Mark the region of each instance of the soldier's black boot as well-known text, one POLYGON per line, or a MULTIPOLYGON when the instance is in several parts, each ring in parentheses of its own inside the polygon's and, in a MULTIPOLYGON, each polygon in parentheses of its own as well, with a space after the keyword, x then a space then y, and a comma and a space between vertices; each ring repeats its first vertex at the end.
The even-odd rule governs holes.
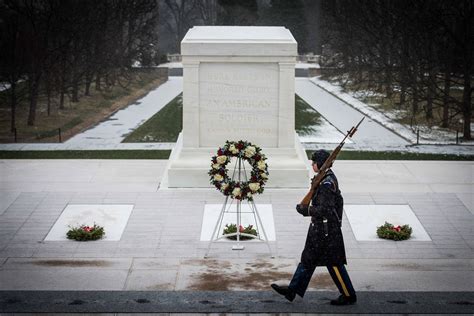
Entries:
POLYGON ((288 300, 291 302, 294 300, 295 296, 295 292, 292 290, 287 286, 280 286, 276 284, 271 284, 271 286, 278 294, 282 295, 288 300))
POLYGON ((349 297, 342 295, 340 295, 337 299, 333 300, 331 300, 330 304, 333 305, 339 305, 337 306, 346 305, 352 305, 356 303, 357 301, 357 300, 356 296, 349 296, 349 297))

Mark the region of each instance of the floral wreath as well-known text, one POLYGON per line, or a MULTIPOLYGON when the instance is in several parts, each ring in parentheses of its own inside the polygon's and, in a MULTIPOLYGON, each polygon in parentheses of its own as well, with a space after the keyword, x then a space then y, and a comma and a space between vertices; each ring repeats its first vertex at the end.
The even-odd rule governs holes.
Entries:
POLYGON ((216 156, 212 157, 211 168, 208 173, 210 176, 210 183, 214 185, 217 189, 225 195, 238 200, 247 200, 252 201, 255 194, 261 194, 264 190, 264 186, 268 178, 268 167, 265 161, 266 159, 265 155, 261 153, 261 148, 252 144, 249 142, 240 140, 239 142, 226 141, 225 145, 219 148, 216 156), (230 161, 232 157, 238 157, 248 162, 252 168, 250 175, 249 181, 236 181, 230 178, 227 174, 227 165, 230 161))

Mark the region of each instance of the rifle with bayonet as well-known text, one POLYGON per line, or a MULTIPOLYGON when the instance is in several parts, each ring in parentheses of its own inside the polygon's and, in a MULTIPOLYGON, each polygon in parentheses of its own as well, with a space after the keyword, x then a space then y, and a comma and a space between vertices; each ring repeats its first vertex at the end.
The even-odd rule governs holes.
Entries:
POLYGON ((352 127, 347 133, 344 138, 341 142, 332 152, 321 167, 316 175, 312 178, 311 182, 311 186, 309 192, 305 195, 303 199, 300 203, 302 207, 307 207, 310 203, 316 189, 326 175, 326 174, 332 166, 334 161, 336 160, 337 156, 344 145, 347 138, 349 137, 351 138, 357 130, 359 126, 365 118, 364 116, 357 125, 352 127))

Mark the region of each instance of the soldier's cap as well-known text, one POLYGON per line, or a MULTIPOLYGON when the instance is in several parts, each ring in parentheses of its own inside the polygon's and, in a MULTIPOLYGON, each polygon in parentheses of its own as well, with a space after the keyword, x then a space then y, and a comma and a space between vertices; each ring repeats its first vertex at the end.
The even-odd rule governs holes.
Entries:
POLYGON ((321 168, 324 163, 330 155, 331 154, 327 151, 323 149, 318 150, 314 151, 311 157, 311 160, 317 164, 318 168, 321 168))

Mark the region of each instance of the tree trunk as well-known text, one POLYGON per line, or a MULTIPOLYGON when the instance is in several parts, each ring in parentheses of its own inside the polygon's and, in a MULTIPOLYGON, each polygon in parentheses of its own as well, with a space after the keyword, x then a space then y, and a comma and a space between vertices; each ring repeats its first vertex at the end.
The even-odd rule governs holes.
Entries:
POLYGON ((405 104, 406 100, 406 91, 407 89, 405 79, 404 70, 402 70, 402 76, 400 84, 400 92, 399 105, 399 109, 405 104))
POLYGON ((51 87, 49 75, 46 79, 45 83, 46 87, 47 101, 47 116, 50 116, 51 112, 51 87))
POLYGON ((385 94, 387 98, 391 100, 392 98, 393 88, 392 90, 393 82, 393 73, 391 59, 387 49, 384 44, 384 50, 383 50, 385 55, 384 60, 384 72, 385 90, 385 94))
POLYGON ((386 83, 385 90, 386 94, 385 92, 387 98, 390 99, 392 98, 392 91, 393 93, 392 86, 392 70, 389 68, 385 70, 385 85, 386 83))
POLYGON ((445 73, 444 83, 443 100, 443 114, 441 127, 446 128, 449 126, 449 99, 451 84, 451 72, 449 68, 445 73))
POLYGON ((64 104, 64 98, 65 92, 63 88, 61 88, 60 97, 59 105, 59 109, 61 110, 65 109, 64 104))
POLYGON ((472 62, 473 50, 474 48, 472 39, 473 31, 472 25, 473 15, 473 7, 472 0, 469 4, 469 1, 464 1, 464 5, 465 9, 469 10, 471 14, 466 16, 463 27, 464 27, 464 39, 465 47, 463 51, 463 61, 464 65, 463 69, 464 75, 464 87, 462 104, 463 120, 463 136, 464 140, 471 140, 471 128, 470 128, 472 116, 472 106, 471 99, 472 89, 471 85, 472 67, 472 62))
POLYGON ((414 86, 413 88, 413 92, 412 109, 412 114, 415 115, 417 114, 418 110, 419 97, 418 94, 418 87, 414 86))
POLYGON ((59 109, 61 110, 65 109, 64 102, 64 96, 66 91, 65 86, 65 73, 61 74, 60 85, 60 94, 59 109))
POLYGON ((96 91, 100 91, 102 90, 101 85, 101 77, 99 73, 100 72, 97 72, 95 80, 95 89, 96 91))
POLYGON ((59 90, 60 92, 59 110, 63 110, 65 109, 64 102, 64 97, 66 90, 65 85, 66 87, 66 72, 67 74, 66 67, 66 57, 63 55, 61 59, 61 63, 60 84, 59 90))
POLYGON ((72 102, 79 102, 78 94, 79 90, 79 85, 78 81, 79 81, 78 77, 76 73, 76 70, 73 71, 72 80, 72 102))
POLYGON ((471 129, 470 127, 472 114, 471 101, 471 81, 470 74, 466 66, 464 76, 464 80, 463 105, 463 136, 464 140, 471 140, 471 129))
POLYGON ((430 68, 429 73, 428 81, 427 94, 426 117, 430 121, 433 117, 433 101, 434 97, 435 81, 434 70, 430 68))
POLYGON ((402 43, 401 68, 400 69, 400 101, 399 99, 400 108, 406 103, 407 89, 409 82, 407 82, 409 78, 408 70, 409 50, 409 45, 408 41, 405 37, 402 43))
POLYGON ((417 75, 417 71, 416 66, 413 72, 412 87, 412 91, 413 96, 412 101, 412 113, 414 117, 417 114, 418 110, 419 97, 418 84, 417 75))
POLYGON ((37 102, 38 98, 39 86, 40 79, 38 75, 35 79, 33 75, 30 82, 30 101, 29 112, 27 121, 27 125, 30 126, 34 126, 36 117, 37 102))
POLYGON ((369 68, 368 71, 368 87, 370 90, 373 86, 374 78, 373 70, 370 66, 369 68))
POLYGON ((76 80, 73 84, 72 91, 72 96, 71 101, 75 103, 79 102, 78 94, 78 90, 79 90, 77 81, 76 80))
POLYGON ((86 74, 85 80, 86 78, 85 87, 85 91, 84 95, 86 96, 90 96, 90 87, 92 79, 92 76, 89 71, 86 74))
POLYGON ((16 86, 16 80, 12 80, 10 89, 11 103, 11 132, 15 132, 14 131, 16 127, 16 109, 17 105, 16 86))

